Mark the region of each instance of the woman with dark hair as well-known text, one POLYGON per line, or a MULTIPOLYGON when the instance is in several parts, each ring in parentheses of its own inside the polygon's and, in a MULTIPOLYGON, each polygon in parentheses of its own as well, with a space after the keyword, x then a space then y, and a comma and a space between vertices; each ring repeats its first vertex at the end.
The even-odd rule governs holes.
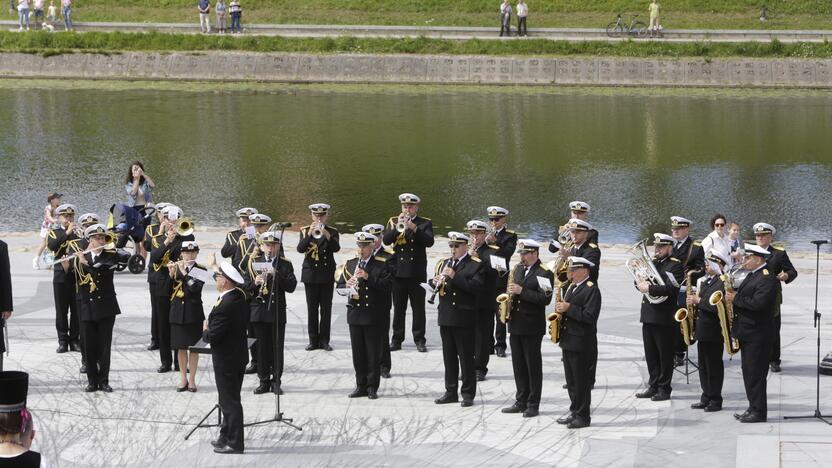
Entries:
POLYGON ((709 224, 712 230, 702 242, 702 247, 704 252, 708 252, 712 249, 716 250, 722 254, 727 258, 730 258, 731 249, 726 227, 727 221, 725 216, 721 214, 716 214, 711 219, 709 224))
POLYGON ((139 161, 136 161, 131 164, 125 179, 125 188, 128 195, 128 205, 138 210, 142 210, 147 204, 151 203, 152 199, 151 190, 155 188, 155 184, 151 178, 145 173, 143 163, 139 161))
POLYGON ((14 371, 0 372, 0 467, 35 468, 49 467, 49 465, 40 453, 30 450, 35 434, 32 415, 25 406, 28 392, 28 374, 24 372, 14 371))

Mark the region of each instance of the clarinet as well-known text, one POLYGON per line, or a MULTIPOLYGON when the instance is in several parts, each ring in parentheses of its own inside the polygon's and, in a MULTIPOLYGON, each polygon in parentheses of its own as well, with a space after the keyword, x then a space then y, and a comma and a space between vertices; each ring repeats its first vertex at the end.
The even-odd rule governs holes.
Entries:
MULTIPOLYGON (((447 278, 445 275, 440 275, 441 277, 440 281, 436 284, 434 290, 431 295, 427 302, 430 304, 434 304, 437 295, 441 288, 444 284, 447 278)), ((442 268, 443 269, 449 265, 450 259, 445 261, 445 262, 442 268)))

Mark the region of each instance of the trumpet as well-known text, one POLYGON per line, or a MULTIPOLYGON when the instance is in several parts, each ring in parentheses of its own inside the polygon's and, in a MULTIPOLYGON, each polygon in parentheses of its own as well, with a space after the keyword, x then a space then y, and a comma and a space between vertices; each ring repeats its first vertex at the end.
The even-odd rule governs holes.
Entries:
POLYGON ((110 250, 115 249, 115 235, 109 232, 105 233, 105 244, 102 246, 89 248, 83 251, 79 251, 63 257, 54 259, 53 261, 46 263, 46 266, 52 266, 56 264, 64 261, 68 261, 87 254, 97 250, 110 250))
MULTIPOLYGON (((434 304, 437 295, 447 279, 445 275, 440 275, 440 280, 436 283, 433 291, 430 297, 427 301, 430 304, 434 304)), ((450 264, 451 258, 445 260, 441 268, 438 270, 441 271, 450 264)))
POLYGON ((399 233, 403 233, 407 228, 407 223, 409 223, 412 219, 413 218, 409 215, 400 215, 398 221, 396 225, 396 229, 399 233))
POLYGON ((189 218, 180 218, 176 223, 176 232, 178 236, 184 237, 193 234, 194 230, 194 225, 193 221, 189 218))
POLYGON ((320 223, 316 223, 311 227, 310 232, 312 238, 317 240, 322 238, 323 236, 323 230, 325 227, 320 223))

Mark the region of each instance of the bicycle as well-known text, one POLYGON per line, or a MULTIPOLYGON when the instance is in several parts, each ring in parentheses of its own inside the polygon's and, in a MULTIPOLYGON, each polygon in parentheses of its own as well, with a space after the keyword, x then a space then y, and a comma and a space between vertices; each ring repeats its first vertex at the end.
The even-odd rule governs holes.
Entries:
POLYGON ((639 15, 634 15, 629 25, 622 21, 622 15, 618 13, 616 21, 609 24, 606 29, 607 36, 611 38, 617 38, 625 35, 643 38, 647 36, 648 32, 647 26, 643 21, 637 20, 639 15))

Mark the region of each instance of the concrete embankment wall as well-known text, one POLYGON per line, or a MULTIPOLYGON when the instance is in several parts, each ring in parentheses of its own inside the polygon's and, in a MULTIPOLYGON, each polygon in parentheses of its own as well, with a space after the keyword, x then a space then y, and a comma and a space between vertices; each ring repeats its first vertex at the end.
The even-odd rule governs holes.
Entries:
POLYGON ((381 83, 559 85, 731 87, 832 88, 832 60, 792 59, 648 59, 599 57, 561 58, 500 57, 482 56, 340 55, 233 53, 221 52, 200 54, 127 52, 111 55, 79 53, 50 56, 9 53, 0 53, 0 77, 35 77, 42 78, 231 81, 381 83))

